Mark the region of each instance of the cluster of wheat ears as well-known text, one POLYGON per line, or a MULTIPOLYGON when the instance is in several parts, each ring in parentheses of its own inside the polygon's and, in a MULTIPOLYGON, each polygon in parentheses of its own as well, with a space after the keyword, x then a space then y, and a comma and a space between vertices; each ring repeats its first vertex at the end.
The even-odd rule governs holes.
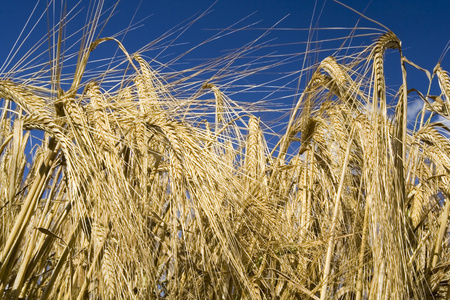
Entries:
POLYGON ((430 73, 403 57, 400 41, 392 31, 379 35, 375 42, 352 55, 326 58, 316 65, 276 144, 269 147, 257 113, 252 114, 235 102, 213 80, 199 85, 190 97, 177 97, 184 80, 171 80, 153 69, 139 54, 129 54, 121 42, 114 38, 93 39, 101 15, 97 12, 86 26, 74 71, 65 77, 61 71, 63 61, 64 19, 53 30, 59 36, 51 50, 54 58, 31 76, 15 78, 13 72, 3 73, 0 79, 1 116, 0 123, 0 299, 11 299, 391 299, 448 299, 450 295, 450 252, 447 225, 450 208, 450 142, 447 137, 449 129, 443 124, 430 122, 429 114, 447 117, 450 107, 450 78, 439 64, 430 73), (100 43, 112 43, 123 55, 123 62, 132 72, 127 75, 111 64, 102 72, 88 71, 89 57, 100 43), (398 52, 403 83, 395 95, 395 113, 389 113, 383 64, 386 49, 398 52), (407 86, 407 68, 419 70, 428 77, 430 87, 438 82, 441 93, 440 97, 407 86), (413 129, 407 123, 407 105, 413 94, 425 103, 413 129), (117 82, 113 88, 104 87, 111 81, 117 82))

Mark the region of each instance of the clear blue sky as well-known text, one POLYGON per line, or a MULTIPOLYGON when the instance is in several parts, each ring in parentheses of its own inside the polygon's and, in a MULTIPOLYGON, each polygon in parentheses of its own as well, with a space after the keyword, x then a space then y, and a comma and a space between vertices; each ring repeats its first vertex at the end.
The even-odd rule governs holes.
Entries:
MULTIPOLYGON (((305 51, 305 42, 308 36, 307 28, 352 27, 359 21, 358 26, 382 29, 379 25, 360 18, 357 14, 330 0, 281 0, 277 1, 257 0, 220 0, 216 2, 203 0, 193 1, 181 0, 161 1, 143 0, 122 0, 118 6, 115 14, 105 29, 101 36, 107 36, 126 28, 134 16, 133 22, 142 25, 126 35, 122 42, 130 52, 134 52, 159 37, 165 32, 181 24, 186 24, 186 20, 207 10, 211 6, 209 13, 196 22, 180 36, 173 35, 158 45, 166 45, 172 41, 171 47, 163 51, 155 46, 147 54, 148 59, 154 58, 163 63, 171 60, 227 27, 240 28, 248 26, 253 29, 232 34, 194 50, 169 67, 177 70, 194 66, 205 60, 223 55, 229 51, 243 46, 259 37, 265 32, 264 28, 275 26, 276 30, 262 37, 256 44, 260 45, 281 45, 260 49, 253 53, 246 53, 248 61, 252 60, 252 55, 279 54, 281 58, 286 54, 291 55, 286 65, 276 70, 277 74, 250 76, 240 82, 241 86, 257 85, 270 80, 274 76, 291 73, 285 80, 273 83, 278 86, 287 84, 294 88, 297 82, 295 70, 300 70, 304 62, 301 55, 293 55, 305 51)), ((432 71, 450 38, 450 0, 426 0, 341 0, 346 4, 388 27, 402 40, 405 56, 421 66, 432 71)), ((0 55, 3 63, 23 27, 35 4, 36 0, 18 0, 14 1, 4 1, 0 7, 0 25, 2 29, 0 55)), ((85 10, 68 25, 68 33, 72 33, 84 23, 84 15, 89 5, 89 1, 81 0, 78 7, 85 10)), ((347 35, 349 30, 330 30, 319 30, 312 38, 314 41, 347 35)), ((36 28, 29 40, 31 44, 46 34, 47 26, 46 15, 36 28)), ((411 83, 421 89, 426 88, 423 74, 411 70, 411 83)), ((43 12, 47 0, 41 1, 31 22, 36 21, 38 15, 43 12)), ((351 45, 368 45, 374 38, 369 37, 356 40, 351 45)), ((321 42, 311 44, 322 49, 333 47, 337 44, 321 42)), ((291 105, 294 99, 281 95, 272 97, 291 105)), ((442 61, 443 68, 450 71, 450 58, 448 54, 442 61)), ((312 58, 307 65, 332 53, 332 51, 312 58)), ((106 0, 105 8, 112 6, 116 1, 106 0)), ((78 1, 68 0, 68 7, 72 7, 78 1)), ((235 64, 245 65, 245 59, 235 64)), ((262 64, 268 64, 271 59, 267 58, 262 64)), ((212 74, 205 74, 205 80, 212 74)), ((252 67, 259 66, 254 61, 252 67)), ((373 29, 364 32, 375 32, 373 29)), ((23 53, 19 51, 17 58, 23 53)), ((270 98, 267 94, 261 96, 270 98)))
MULTIPOLYGON (((277 26, 285 28, 308 28, 316 5, 314 20, 318 27, 354 26, 359 16, 330 0, 281 0, 277 1, 257 0, 219 0, 213 6, 211 12, 183 35, 182 41, 191 41, 192 45, 213 32, 204 29, 225 28, 253 13, 242 25, 247 25, 253 22, 262 21, 254 27, 270 27, 287 15, 288 17, 277 26)), ((403 42, 406 54, 410 59, 427 68, 432 68, 439 57, 450 37, 450 1, 444 0, 425 1, 421 0, 342 0, 342 2, 360 11, 364 11, 367 16, 382 23, 396 33, 403 42)), ((126 40, 127 48, 133 48, 153 40, 172 27, 192 16, 207 9, 214 1, 199 0, 195 1, 177 0, 164 1, 142 0, 122 0, 114 17, 108 26, 107 32, 112 33, 126 27, 138 6, 140 6, 135 21, 148 17, 143 23, 144 27, 139 29, 126 40)), ((3 1, 0 10, 0 25, 2 29, 0 54, 3 58, 22 28, 36 1, 37 0, 17 0, 13 1, 3 1)), ((293 42, 301 42, 303 35, 293 31, 288 34, 293 42)), ((230 45, 230 48, 248 42, 243 36, 234 40, 236 45, 230 45)), ((42 12, 47 0, 41 0, 37 11, 42 12)), ((381 28, 375 24, 364 21, 364 26, 381 28)), ((81 0, 80 8, 88 6, 89 1, 81 0)), ((116 0, 105 1, 105 7, 111 6, 116 0)), ((444 59, 443 65, 450 67, 449 59, 444 59)), ((69 7, 75 4, 77 0, 68 0, 69 7)), ((71 30, 77 25, 72 24, 71 30)), ((37 32, 42 35, 43 31, 37 32)))

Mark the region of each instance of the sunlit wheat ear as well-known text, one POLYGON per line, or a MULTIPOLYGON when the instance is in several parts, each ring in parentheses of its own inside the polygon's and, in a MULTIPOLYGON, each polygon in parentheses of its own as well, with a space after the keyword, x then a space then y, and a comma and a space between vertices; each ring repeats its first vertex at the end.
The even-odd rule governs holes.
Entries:
POLYGON ((37 119, 38 118, 51 127, 56 126, 56 124, 54 124, 49 111, 45 110, 45 102, 41 99, 29 91, 23 86, 21 86, 9 81, 0 81, 0 97, 14 102, 22 109, 27 113, 35 115, 37 119))
POLYGON ((260 127, 260 121, 255 116, 251 116, 249 120, 248 129, 248 133, 246 145, 246 153, 245 157, 244 168, 250 178, 260 178, 262 173, 264 169, 265 160, 263 140, 263 134, 260 127))
POLYGON ((325 58, 320 64, 318 68, 318 69, 322 69, 329 74, 332 78, 337 84, 338 86, 342 86, 349 78, 349 77, 342 68, 343 67, 339 65, 336 60, 333 56, 332 56, 325 58))
POLYGON ((34 94, 27 86, 15 83, 11 81, 0 80, 0 97, 11 100, 15 102, 28 113, 35 111, 43 111, 46 106, 47 106, 44 99, 34 94))
POLYGON ((90 102, 89 102, 92 113, 91 120, 90 120, 94 130, 94 133, 99 142, 99 146, 104 150, 111 151, 114 146, 114 143, 106 109, 107 102, 104 95, 100 91, 99 87, 96 83, 92 82, 86 86, 85 92, 88 97, 90 97, 90 102))
POLYGON ((146 138, 147 134, 144 121, 139 118, 136 118, 136 120, 134 124, 135 130, 135 140, 137 147, 137 148, 141 153, 142 154, 146 153, 146 149, 147 147, 145 143, 146 138))
POLYGON ((426 126, 425 126, 415 133, 414 138, 423 142, 431 146, 435 146, 439 149, 441 149, 443 153, 447 154, 450 153, 450 141, 445 137, 440 134, 436 128, 438 126, 442 124, 440 123, 432 123, 426 126))
POLYGON ((135 55, 134 58, 139 64, 139 69, 140 73, 136 74, 136 78, 134 80, 137 87, 140 108, 143 114, 146 114, 152 112, 161 111, 161 109, 159 101, 162 101, 166 99, 159 99, 158 93, 157 89, 163 88, 163 84, 159 82, 154 71, 150 67, 148 63, 138 55, 135 55))
POLYGON ((318 122, 319 121, 315 118, 312 117, 307 119, 303 122, 301 129, 301 146, 299 150, 300 155, 304 153, 309 147, 311 141, 312 141, 318 122))
POLYGON ((116 271, 117 268, 115 260, 113 256, 114 255, 110 249, 111 248, 107 245, 105 248, 102 261, 101 267, 102 275, 105 286, 104 291, 105 289, 105 294, 109 299, 113 299, 117 296, 117 292, 118 292, 116 287, 117 283, 117 276, 119 276, 116 271))
MULTIPOLYGON (((285 133, 279 142, 280 151, 278 157, 278 161, 280 162, 285 159, 289 145, 290 145, 295 135, 304 129, 311 115, 311 111, 315 101, 315 93, 323 89, 323 86, 330 82, 332 79, 328 76, 320 73, 320 69, 317 69, 310 80, 305 90, 300 97, 296 105, 291 114, 285 133)), ((304 150, 306 145, 302 145, 302 151, 304 150)))
POLYGON ((76 127, 87 126, 86 114, 81 105, 76 102, 75 98, 76 97, 69 94, 70 95, 64 95, 60 101, 62 101, 62 103, 64 110, 66 118, 69 118, 68 123, 71 123, 73 127, 74 126, 76 127))
POLYGON ((312 82, 311 87, 316 86, 319 84, 326 87, 342 101, 350 106, 357 105, 361 104, 354 101, 357 95, 363 98, 361 91, 358 88, 356 83, 352 79, 343 66, 339 64, 333 56, 330 56, 323 60, 320 64, 314 76, 321 81, 316 83, 312 82), (329 75, 325 76, 318 72, 322 70, 329 75))
POLYGON ((440 64, 440 63, 435 67, 434 71, 436 74, 438 78, 438 82, 442 93, 443 93, 445 97, 444 104, 445 108, 445 112, 446 114, 450 114, 450 78, 447 71, 443 70, 440 64))
POLYGON ((223 100, 223 96, 222 93, 218 87, 211 83, 205 83, 202 87, 202 89, 210 89, 213 91, 215 98, 215 133, 217 134, 221 127, 224 122, 223 100))
POLYGON ((109 120, 117 127, 120 135, 126 133, 124 138, 128 146, 134 149, 140 149, 144 151, 145 130, 143 123, 143 114, 139 111, 138 96, 134 92, 136 86, 127 86, 119 90, 115 98, 115 105, 113 113, 113 118, 109 120))
POLYGON ((413 228, 417 228, 421 223, 426 215, 427 211, 431 203, 432 195, 433 191, 432 184, 425 179, 421 183, 415 186, 408 196, 412 198, 408 200, 412 202, 410 211, 410 215, 412 223, 413 228))
POLYGON ((384 54, 387 49, 401 49, 401 42, 393 32, 389 32, 379 37, 372 51, 371 56, 373 60, 374 91, 373 100, 373 107, 375 110, 378 106, 378 101, 380 101, 380 105, 383 106, 385 105, 386 97, 386 92, 384 72, 384 54))
POLYGON ((48 110, 44 109, 45 107, 44 102, 23 87, 21 87, 9 81, 0 81, 0 97, 14 102, 30 116, 27 120, 27 124, 30 128, 43 129, 58 140, 60 142, 64 152, 68 155, 67 149, 69 146, 66 136, 62 132, 60 127, 54 122, 54 118, 48 110))
POLYGON ((183 164, 183 155, 185 152, 186 147, 185 142, 191 138, 185 127, 180 122, 160 117, 150 117, 146 122, 146 127, 155 134, 159 135, 164 141, 164 143, 169 151, 170 155, 170 164, 172 175, 174 177, 176 182, 182 182, 183 180, 184 169, 183 164))

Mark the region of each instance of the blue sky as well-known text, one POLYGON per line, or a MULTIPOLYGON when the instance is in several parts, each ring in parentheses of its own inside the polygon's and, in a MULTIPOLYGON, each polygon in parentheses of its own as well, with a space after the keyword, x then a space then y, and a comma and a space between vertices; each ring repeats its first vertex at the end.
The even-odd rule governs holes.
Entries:
MULTIPOLYGON (((146 19, 142 23, 143 27, 139 28, 126 39, 127 48, 134 50, 158 37, 167 30, 211 6, 211 12, 200 20, 189 30, 183 34, 183 41, 189 41, 193 45, 204 37, 212 33, 212 29, 224 28, 229 26, 243 18, 248 17, 241 25, 246 25, 259 21, 255 27, 271 27, 284 18, 277 27, 284 28, 308 28, 312 18, 318 27, 354 26, 358 20, 359 16, 331 0, 281 0, 277 1, 257 0, 220 0, 216 2, 201 0, 194 1, 178 0, 164 1, 140 0, 122 0, 118 6, 117 13, 107 27, 109 33, 116 32, 126 27, 137 9, 135 21, 146 19)), ((406 54, 410 59, 427 68, 432 68, 440 56, 450 37, 450 2, 445 0, 424 1, 420 0, 342 0, 342 2, 360 11, 364 11, 367 16, 383 24, 395 32, 402 41, 406 54)), ((36 2, 35 0, 18 0, 14 1, 3 1, 0 11, 0 25, 2 29, 0 56, 4 57, 23 27, 36 2)), ((301 42, 304 35, 292 30, 288 35, 292 41, 301 42)), ((42 12, 48 0, 41 0, 36 12, 42 12)), ((245 36, 234 39, 236 45, 247 43, 245 36)), ((377 25, 363 20, 364 26, 381 28, 377 25)), ((79 7, 87 8, 89 1, 82 0, 79 7)), ((116 0, 105 1, 105 7, 110 7, 116 0)), ((444 58, 443 67, 450 66, 449 60, 444 58)), ((68 0, 69 8, 79 1, 68 0)), ((41 30, 33 34, 42 35, 46 33, 41 30)), ((78 24, 71 24, 72 29, 78 24)))
MULTIPOLYGON (((129 52, 135 52, 173 28, 184 28, 189 21, 203 13, 208 12, 188 28, 176 31, 164 41, 152 46, 145 56, 164 71, 187 69, 211 59, 225 55, 256 40, 251 49, 244 53, 231 67, 233 73, 270 64, 285 58, 285 65, 252 75, 226 86, 227 92, 239 100, 263 98, 287 109, 296 100, 292 96, 298 83, 301 69, 333 53, 333 50, 309 56, 306 62, 303 55, 310 27, 325 29, 314 32, 310 46, 319 49, 330 49, 339 44, 322 42, 326 39, 346 36, 351 30, 335 28, 369 27, 373 29, 357 31, 361 33, 374 33, 384 28, 363 18, 356 13, 330 0, 284 0, 276 1, 254 0, 185 1, 177 0, 167 1, 121 0, 114 15, 102 33, 102 37, 114 34, 126 28, 131 23, 136 25, 134 30, 120 37, 129 52), (265 85, 264 92, 258 92, 256 87, 242 98, 236 91, 265 85), (204 41, 219 33, 220 38, 198 47, 204 41), (226 28, 245 28, 249 28, 231 34, 232 30, 220 31, 226 28), (263 84, 277 78, 281 78, 270 84, 263 84), (175 63, 171 60, 183 54, 175 63), (267 56, 263 59, 254 59, 258 56, 267 56), (267 34, 267 28, 275 27, 267 34), (169 67, 163 64, 171 61, 169 67), (278 88, 279 94, 273 94, 278 88)), ((372 0, 341 0, 346 4, 390 28, 402 41, 405 56, 422 67, 432 70, 440 58, 450 38, 450 1, 443 0, 425 1, 412 0, 406 1, 372 0)), ((2 29, 0 55, 4 62, 32 11, 36 1, 26 0, 5 1, 0 8, 0 25, 2 29)), ((81 0, 76 9, 83 11, 69 23, 67 33, 75 32, 84 22, 90 1, 81 0)), ((423 90, 428 86, 424 74, 408 68, 410 86, 423 90)), ((33 31, 23 48, 33 44, 47 32, 47 15, 42 20, 33 31)), ((47 2, 41 0, 20 41, 34 25, 39 15, 43 12, 47 2)), ((367 45, 373 41, 373 35, 352 41, 352 46, 367 45)), ((395 70, 387 74, 387 81, 395 86, 400 81, 395 70)), ((391 54, 387 58, 387 72, 392 64, 396 66, 398 56, 391 54)), ((443 68, 450 71, 450 60, 448 54, 442 61, 443 68)), ((105 48, 95 54, 98 59, 114 50, 105 48)), ((218 75, 216 71, 203 74, 199 80, 206 80, 211 76, 218 75)), ((107 0, 103 7, 110 7, 116 2, 107 0)), ((78 1, 68 0, 68 8, 73 7, 78 1)), ((21 57, 24 52, 19 50, 15 59, 21 57)), ((12 65, 0 70, 9 71, 12 65)), ((222 68, 227 63, 219 60, 222 68)), ((232 77, 225 77, 221 84, 232 77)))

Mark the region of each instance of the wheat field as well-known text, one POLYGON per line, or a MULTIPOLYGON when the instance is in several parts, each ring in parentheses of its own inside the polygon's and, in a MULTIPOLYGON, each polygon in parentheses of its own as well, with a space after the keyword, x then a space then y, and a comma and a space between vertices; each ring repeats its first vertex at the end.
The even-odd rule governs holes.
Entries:
MULTIPOLYGON (((353 54, 330 56, 309 67, 310 77, 284 122, 278 135, 264 125, 259 114, 268 108, 249 110, 247 104, 234 101, 216 81, 177 77, 157 71, 142 53, 128 53, 126 45, 114 37, 97 37, 97 29, 102 26, 100 5, 86 24, 74 55, 63 49, 65 17, 51 31, 58 38, 48 51, 53 54, 52 61, 30 68, 30 76, 15 76, 28 68, 0 73, 1 118, 0 123, 0 299, 450 299, 450 246, 448 240, 448 219, 450 211, 450 152, 449 129, 444 122, 432 122, 432 116, 450 119, 450 77, 438 62, 434 70, 425 70, 403 55, 401 42, 394 33, 387 30, 353 54), (90 57, 101 43, 111 45, 120 53, 120 64, 107 64, 104 69, 90 69, 90 57), (426 75, 428 85, 439 85, 440 96, 408 87, 407 70, 419 71, 426 75), (395 89, 386 85, 384 63, 386 50, 396 59, 402 84, 395 89), (423 107, 412 126, 408 122, 408 105, 412 97, 420 97, 423 107), (70 72, 62 72, 64 59, 77 60, 70 72), (270 134, 276 143, 266 141, 270 134)), ((200 73, 209 65, 201 65, 191 73, 200 73)))

